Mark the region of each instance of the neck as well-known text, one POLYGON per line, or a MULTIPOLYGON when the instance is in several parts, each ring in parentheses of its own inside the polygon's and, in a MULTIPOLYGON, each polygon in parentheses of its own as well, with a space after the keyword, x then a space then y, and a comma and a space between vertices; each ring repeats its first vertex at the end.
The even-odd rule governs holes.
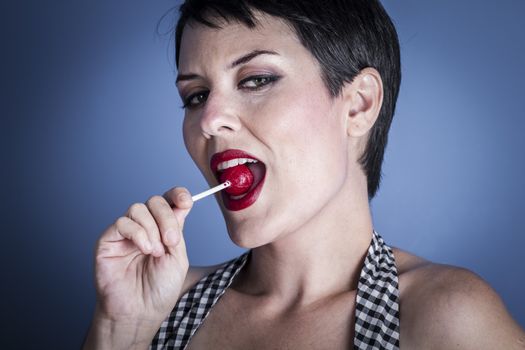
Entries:
POLYGON ((373 227, 366 189, 366 177, 353 180, 348 179, 347 184, 339 193, 308 222, 293 232, 290 232, 272 243, 253 249, 250 260, 239 278, 241 284, 235 288, 247 294, 268 297, 285 307, 308 305, 316 301, 356 289, 362 265, 371 241, 373 227), (364 188, 364 191, 355 191, 356 188, 364 188))

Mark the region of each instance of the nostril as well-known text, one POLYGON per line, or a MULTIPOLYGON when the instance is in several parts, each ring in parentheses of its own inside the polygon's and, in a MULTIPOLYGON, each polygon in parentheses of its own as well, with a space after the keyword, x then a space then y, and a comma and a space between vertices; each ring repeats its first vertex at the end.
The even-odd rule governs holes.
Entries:
POLYGON ((208 139, 211 137, 216 135, 234 132, 240 130, 241 126, 241 121, 234 111, 233 107, 229 106, 219 106, 216 102, 208 101, 208 103, 203 110, 201 115, 200 126, 204 136, 208 139))

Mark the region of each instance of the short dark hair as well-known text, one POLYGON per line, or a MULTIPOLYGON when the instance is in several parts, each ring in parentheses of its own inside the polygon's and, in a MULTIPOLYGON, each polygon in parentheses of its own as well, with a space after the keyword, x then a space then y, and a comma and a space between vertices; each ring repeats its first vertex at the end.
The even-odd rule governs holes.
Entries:
POLYGON ((367 177, 368 193, 369 201, 375 196, 381 182, 381 169, 388 138, 388 133, 394 113, 401 78, 400 57, 398 37, 394 25, 379 0, 213 0, 187 0, 180 7, 180 14, 175 33, 175 55, 177 68, 179 59, 181 39, 185 25, 190 21, 195 21, 213 28, 220 28, 222 22, 237 21, 253 29, 257 24, 255 10, 282 19, 291 26, 302 43, 318 61, 321 67, 323 80, 333 98, 339 95, 345 83, 350 83, 361 70, 367 67, 375 68, 381 75, 383 82, 383 103, 377 120, 371 130, 366 148, 359 161, 367 177))

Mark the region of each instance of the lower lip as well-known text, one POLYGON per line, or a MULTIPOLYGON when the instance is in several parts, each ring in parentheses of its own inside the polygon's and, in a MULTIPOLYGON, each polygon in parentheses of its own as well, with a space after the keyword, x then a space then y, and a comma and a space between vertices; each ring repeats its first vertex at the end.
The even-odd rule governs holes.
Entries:
POLYGON ((224 191, 221 192, 223 202, 226 208, 231 211, 238 211, 246 208, 250 206, 255 203, 259 196, 261 192, 263 185, 265 181, 265 173, 262 178, 256 186, 251 190, 243 197, 239 199, 233 199, 224 191))

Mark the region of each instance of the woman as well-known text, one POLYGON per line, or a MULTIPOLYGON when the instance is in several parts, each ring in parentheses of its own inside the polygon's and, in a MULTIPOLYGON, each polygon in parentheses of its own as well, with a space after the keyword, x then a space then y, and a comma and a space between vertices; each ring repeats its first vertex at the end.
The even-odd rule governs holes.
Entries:
POLYGON ((384 149, 400 83, 399 48, 395 29, 379 2, 367 0, 337 1, 188 1, 182 7, 176 35, 178 73, 177 84, 185 108, 184 139, 189 153, 211 186, 229 180, 235 184, 217 196, 232 241, 251 251, 225 264, 204 268, 189 267, 182 231, 184 220, 193 207, 190 193, 179 187, 134 205, 102 234, 96 249, 96 281, 99 300, 84 348, 111 349, 150 348, 203 349, 349 349, 525 349, 525 334, 509 315, 496 293, 474 273, 457 268, 434 264, 399 249, 389 247, 374 229, 369 204, 378 189, 384 149))

